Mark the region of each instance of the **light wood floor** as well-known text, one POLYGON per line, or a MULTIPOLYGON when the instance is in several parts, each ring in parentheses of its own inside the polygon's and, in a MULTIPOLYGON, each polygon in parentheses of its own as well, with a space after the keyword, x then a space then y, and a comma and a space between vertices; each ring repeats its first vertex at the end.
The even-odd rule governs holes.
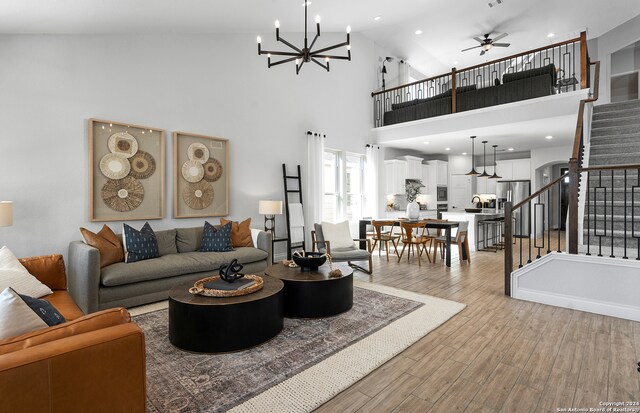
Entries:
POLYGON ((355 273, 357 279, 440 297, 468 304, 463 311, 382 366, 319 408, 315 412, 480 412, 557 412, 559 408, 598 408, 601 401, 640 401, 640 374, 636 369, 640 354, 640 323, 507 298, 503 294, 502 252, 472 252, 472 264, 460 263, 455 250, 451 268, 446 268, 439 259, 435 264, 402 261, 379 259, 375 251, 373 277, 360 272, 355 273))

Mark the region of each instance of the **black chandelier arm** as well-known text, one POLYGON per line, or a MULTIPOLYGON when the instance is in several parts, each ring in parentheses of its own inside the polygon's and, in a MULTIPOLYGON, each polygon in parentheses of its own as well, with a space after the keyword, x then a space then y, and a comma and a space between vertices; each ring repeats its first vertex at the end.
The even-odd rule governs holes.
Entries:
POLYGON ((319 37, 320 36, 319 31, 319 23, 318 26, 318 34, 316 34, 316 35, 312 41, 310 47, 309 45, 309 50, 311 50, 319 37))
POLYGON ((301 60, 299 64, 296 64, 296 73, 298 76, 300 69, 301 69, 305 62, 304 60, 301 60))
POLYGON ((271 62, 269 58, 268 60, 268 67, 276 66, 282 64, 294 61, 300 57, 296 55, 296 56, 286 59, 281 60, 276 62, 271 62))
POLYGON ((313 56, 315 56, 324 52, 339 48, 342 47, 351 45, 349 41, 341 43, 321 49, 314 51, 310 53, 313 56))
POLYGON ((279 36, 278 35, 278 40, 292 49, 297 51, 298 53, 302 53, 302 50, 298 48, 283 38, 279 36))
POLYGON ((328 58, 332 60, 351 60, 351 56, 344 56, 324 55, 312 55, 313 58, 324 58, 322 59, 328 58))
POLYGON ((312 61, 317 64, 323 68, 328 71, 330 71, 329 64, 329 62, 327 62, 325 66, 325 64, 323 64, 316 59, 315 58, 311 58, 312 61))
POLYGON ((261 50, 259 54, 262 55, 266 55, 270 54, 273 56, 294 56, 299 57, 303 56, 300 53, 290 52, 273 51, 269 51, 261 50))

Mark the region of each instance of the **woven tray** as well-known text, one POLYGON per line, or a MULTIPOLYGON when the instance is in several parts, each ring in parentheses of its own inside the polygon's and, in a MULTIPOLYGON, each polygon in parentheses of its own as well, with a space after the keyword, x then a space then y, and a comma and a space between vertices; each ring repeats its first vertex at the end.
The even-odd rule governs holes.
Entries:
POLYGON ((215 276, 202 279, 195 282, 194 287, 189 289, 189 293, 212 297, 233 297, 247 295, 256 292, 263 288, 264 282, 260 276, 254 275, 245 275, 244 278, 256 281, 256 283, 250 287, 240 290, 221 290, 204 288, 204 284, 208 282, 213 281, 220 278, 220 276, 215 276))

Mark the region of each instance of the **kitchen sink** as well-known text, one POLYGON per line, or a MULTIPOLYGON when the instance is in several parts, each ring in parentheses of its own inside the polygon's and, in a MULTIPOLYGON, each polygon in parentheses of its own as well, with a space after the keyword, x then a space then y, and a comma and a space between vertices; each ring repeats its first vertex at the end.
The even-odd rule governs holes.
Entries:
POLYGON ((465 212, 472 213, 477 213, 482 212, 482 208, 465 208, 465 212))

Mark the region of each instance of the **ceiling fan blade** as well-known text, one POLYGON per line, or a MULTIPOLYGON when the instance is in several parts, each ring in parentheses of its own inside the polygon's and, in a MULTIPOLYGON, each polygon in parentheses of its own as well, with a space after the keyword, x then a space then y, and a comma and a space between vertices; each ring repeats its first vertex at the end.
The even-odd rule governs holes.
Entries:
POLYGON ((493 46, 496 47, 509 47, 510 45, 510 43, 493 43, 493 46))
POLYGON ((507 33, 503 33, 499 35, 494 38, 493 41, 495 42, 509 35, 507 33))
POLYGON ((482 50, 480 54, 481 57, 483 55, 487 52, 484 50, 482 50))
POLYGON ((480 46, 476 46, 461 50, 462 52, 478 48, 482 47, 482 45, 478 45, 480 46))
POLYGON ((474 37, 473 39, 481 43, 483 43, 483 39, 482 39, 479 37, 474 37))

